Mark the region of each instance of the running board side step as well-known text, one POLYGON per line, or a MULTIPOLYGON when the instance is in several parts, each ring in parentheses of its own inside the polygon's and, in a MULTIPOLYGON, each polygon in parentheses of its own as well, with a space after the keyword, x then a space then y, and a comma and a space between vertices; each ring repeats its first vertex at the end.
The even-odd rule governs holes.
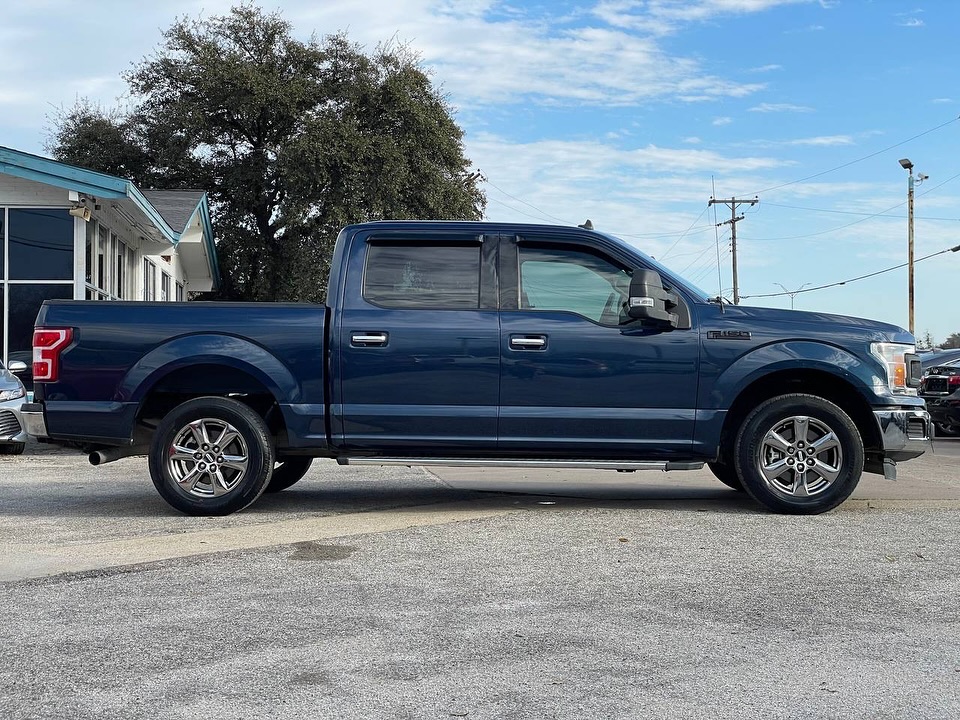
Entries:
POLYGON ((524 468, 601 469, 622 471, 653 470, 671 471, 676 470, 697 470, 704 467, 705 462, 651 461, 612 461, 590 460, 545 460, 437 458, 341 457, 336 460, 341 465, 397 465, 410 467, 415 466, 480 467, 505 468, 512 467, 524 468))

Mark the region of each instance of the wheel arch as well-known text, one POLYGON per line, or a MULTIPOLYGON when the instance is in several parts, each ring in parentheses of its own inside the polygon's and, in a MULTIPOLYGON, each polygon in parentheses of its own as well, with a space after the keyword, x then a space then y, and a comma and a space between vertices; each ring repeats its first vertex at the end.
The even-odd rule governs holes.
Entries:
POLYGON ((283 363, 263 348, 247 340, 231 336, 209 334, 180 337, 158 347, 145 355, 129 370, 118 388, 118 399, 138 403, 137 422, 149 425, 183 402, 201 396, 236 397, 264 417, 273 435, 286 433, 286 424, 280 408, 282 403, 296 402, 301 395, 299 384, 283 363))
POLYGON ((725 417, 720 439, 720 460, 726 462, 730 460, 727 454, 732 447, 737 433, 751 410, 767 400, 780 395, 799 393, 817 396, 838 406, 848 415, 857 427, 867 451, 881 446, 880 430, 875 420, 871 407, 862 393, 853 384, 831 372, 821 369, 805 368, 776 371, 757 379, 747 385, 738 393, 725 417))

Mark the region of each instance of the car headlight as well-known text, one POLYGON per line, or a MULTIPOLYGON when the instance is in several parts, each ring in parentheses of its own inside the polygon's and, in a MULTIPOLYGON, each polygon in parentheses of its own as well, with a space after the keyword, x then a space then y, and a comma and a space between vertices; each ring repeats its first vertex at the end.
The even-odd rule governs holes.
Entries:
POLYGON ((908 387, 907 381, 908 373, 906 355, 915 353, 915 346, 901 343, 871 343, 871 353, 881 361, 886 370, 887 385, 893 394, 916 394, 916 389, 908 387))
POLYGON ((21 387, 11 390, 0 391, 0 402, 8 401, 18 399, 24 397, 26 394, 25 388, 21 386, 21 387))

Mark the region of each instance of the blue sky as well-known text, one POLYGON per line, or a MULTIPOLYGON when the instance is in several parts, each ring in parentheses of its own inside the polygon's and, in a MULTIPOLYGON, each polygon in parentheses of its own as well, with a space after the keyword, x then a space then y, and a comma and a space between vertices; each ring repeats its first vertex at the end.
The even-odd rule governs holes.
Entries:
MULTIPOLYGON (((897 160, 907 156, 928 179, 916 187, 915 256, 919 258, 960 244, 960 39, 960 2, 929 0, 914 4, 891 0, 601 0, 589 3, 476 0, 368 0, 361 2, 298 0, 261 6, 281 10, 302 38, 345 30, 351 39, 369 47, 393 39, 412 45, 447 94, 465 134, 466 153, 487 178, 488 219, 577 224, 589 217, 597 228, 622 236, 709 291, 732 295, 729 225, 714 226, 731 217, 725 205, 708 208, 709 198, 760 198, 737 225, 740 292, 746 303, 790 308, 790 298, 755 296, 838 282, 907 262, 907 175, 897 160)), ((215 1, 138 4, 112 1, 8 0, 0 33, 0 144, 42 154, 52 113, 84 96, 112 107, 126 90, 119 74, 159 45, 161 33, 178 15, 222 14, 232 3, 215 1)), ((903 268, 863 280, 794 296, 796 308, 851 314, 907 325, 907 270, 903 268)), ((960 251, 916 262, 916 333, 941 341, 960 328, 960 309, 950 283, 960 281, 960 251)))

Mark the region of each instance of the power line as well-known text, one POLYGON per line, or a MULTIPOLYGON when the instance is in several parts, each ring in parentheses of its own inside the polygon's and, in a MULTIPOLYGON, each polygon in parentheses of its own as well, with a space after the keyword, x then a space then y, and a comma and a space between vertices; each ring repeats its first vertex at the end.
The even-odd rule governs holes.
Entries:
POLYGON ((960 115, 940 125, 929 129, 903 141, 872 153, 860 158, 847 162, 833 168, 819 172, 803 178, 767 188, 750 194, 757 195, 807 181, 853 165, 903 145, 949 125, 960 120, 960 115))
MULTIPOLYGON (((830 209, 798 206, 768 202, 764 202, 766 206, 778 207, 788 209, 835 214, 841 214, 868 217, 888 217, 896 219, 902 219, 902 215, 896 214, 887 215, 871 213, 830 209)), ((960 218, 917 216, 916 219, 920 220, 941 221, 960 221, 960 218)))
MULTIPOLYGON (((845 280, 795 291, 794 294, 806 293, 843 285, 872 277, 905 267, 910 263, 901 263, 901 264, 860 276, 845 280)), ((960 251, 960 244, 925 256, 915 260, 914 264, 936 256, 950 252, 956 252, 960 251)), ((767 294, 746 295, 742 298, 757 298, 778 297, 790 294, 791 293, 771 293, 767 294)))

